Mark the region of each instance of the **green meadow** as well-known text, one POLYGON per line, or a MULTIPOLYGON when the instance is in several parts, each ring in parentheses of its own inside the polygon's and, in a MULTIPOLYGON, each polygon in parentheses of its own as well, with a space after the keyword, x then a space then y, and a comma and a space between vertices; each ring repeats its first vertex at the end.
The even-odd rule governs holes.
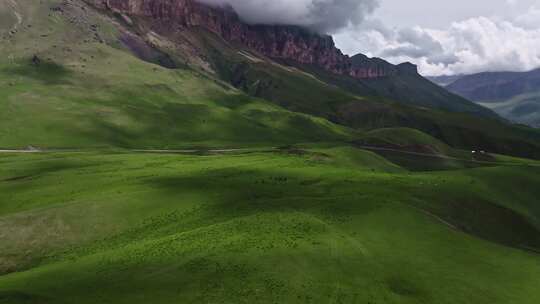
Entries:
POLYGON ((538 303, 540 278, 540 219, 539 196, 540 168, 533 161, 500 158, 500 164, 462 170, 412 171, 396 165, 373 153, 348 146, 316 145, 275 149, 267 149, 221 154, 200 153, 191 155, 120 152, 85 152, 0 155, 0 274, 0 303, 425 303, 538 303))
POLYGON ((0 148, 23 148, 30 146, 45 148, 104 148, 108 147, 143 148, 220 147, 255 146, 326 140, 343 140, 358 132, 345 127, 334 125, 323 119, 288 111, 266 101, 249 97, 232 88, 187 70, 170 70, 145 63, 118 50, 97 46, 87 58, 98 58, 92 68, 68 67, 54 63, 42 63, 37 67, 27 58, 11 63, 0 64, 0 148))

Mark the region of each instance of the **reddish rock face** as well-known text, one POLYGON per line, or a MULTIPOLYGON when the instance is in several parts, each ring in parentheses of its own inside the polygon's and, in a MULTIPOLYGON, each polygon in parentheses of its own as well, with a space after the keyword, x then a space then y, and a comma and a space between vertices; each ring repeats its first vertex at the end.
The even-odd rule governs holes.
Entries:
POLYGON ((369 59, 354 61, 348 56, 343 54, 335 45, 332 37, 314 33, 296 26, 282 26, 250 25, 243 23, 232 9, 224 7, 213 7, 190 0, 85 0, 100 9, 105 9, 132 16, 150 18, 159 24, 158 29, 173 31, 180 27, 202 27, 220 36, 229 42, 241 44, 271 58, 291 60, 299 63, 315 65, 336 74, 345 75, 361 79, 385 77, 397 74, 399 70, 394 66, 381 60, 373 61, 369 59))

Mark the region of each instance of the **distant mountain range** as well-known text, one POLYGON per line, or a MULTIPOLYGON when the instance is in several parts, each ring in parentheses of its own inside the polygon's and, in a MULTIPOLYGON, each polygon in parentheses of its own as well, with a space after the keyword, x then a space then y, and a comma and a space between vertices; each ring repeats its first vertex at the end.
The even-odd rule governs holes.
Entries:
POLYGON ((536 127, 540 127, 540 69, 536 69, 528 72, 487 72, 469 75, 429 77, 430 80, 444 87, 452 92, 493 110, 502 116, 514 122, 520 123, 536 127))

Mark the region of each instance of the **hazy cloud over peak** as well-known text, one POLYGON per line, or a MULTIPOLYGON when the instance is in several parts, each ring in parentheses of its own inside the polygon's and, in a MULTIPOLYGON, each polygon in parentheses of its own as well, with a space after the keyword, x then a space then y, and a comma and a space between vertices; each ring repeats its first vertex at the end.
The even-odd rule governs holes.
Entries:
POLYGON ((313 29, 322 33, 332 33, 347 27, 360 25, 365 17, 373 12, 378 6, 379 0, 197 0, 201 2, 214 5, 231 5, 244 21, 256 24, 285 24, 305 26, 313 29))

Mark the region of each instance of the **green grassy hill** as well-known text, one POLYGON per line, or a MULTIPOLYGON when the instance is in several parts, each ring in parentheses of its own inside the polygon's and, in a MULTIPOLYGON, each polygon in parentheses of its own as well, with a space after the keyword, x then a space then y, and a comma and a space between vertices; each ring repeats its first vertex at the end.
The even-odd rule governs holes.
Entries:
POLYGON ((409 172, 372 153, 346 147, 322 147, 228 155, 196 156, 167 154, 77 153, 0 156, 0 221, 2 250, 0 254, 0 300, 5 303, 149 303, 194 302, 231 303, 322 303, 535 303, 539 301, 540 259, 536 251, 540 249, 540 211, 536 203, 540 173, 539 168, 517 163, 459 171, 409 172))
POLYGON ((0 146, 13 148, 31 145, 39 147, 74 148, 99 147, 152 148, 202 146, 226 146, 259 145, 325 140, 338 140, 348 138, 354 131, 330 123, 322 119, 290 112, 264 101, 248 97, 237 91, 223 86, 189 71, 171 71, 141 62, 123 52, 95 44, 93 51, 97 55, 87 54, 91 58, 84 68, 45 62, 34 66, 29 57, 19 59, 14 63, 0 65, 0 95, 3 101, 0 105, 0 146))
POLYGON ((332 124, 325 120, 287 111, 271 103, 248 96, 224 84, 193 71, 182 69, 171 70, 140 60, 118 45, 116 29, 110 24, 110 20, 91 11, 75 7, 62 8, 61 13, 49 9, 61 1, 42 2, 38 5, 31 1, 17 2, 18 13, 23 17, 19 32, 1 41, 0 52, 5 55, 0 60, 0 148, 19 148, 29 146, 61 148, 114 147, 137 148, 171 148, 199 146, 233 146, 282 144, 309 141, 331 141, 348 139, 354 131, 332 124))
POLYGON ((536 92, 534 93, 526 93, 517 95, 507 100, 492 102, 481 102, 483 106, 491 108, 502 116, 512 121, 538 128, 540 125, 540 92, 536 92))
POLYGON ((379 129, 371 131, 362 136, 360 141, 367 145, 381 146, 385 146, 408 149, 406 147, 412 147, 410 148, 418 147, 419 149, 423 147, 427 150, 430 150, 434 153, 448 153, 451 149, 449 146, 434 138, 420 131, 406 128, 389 128, 385 129, 379 129))

